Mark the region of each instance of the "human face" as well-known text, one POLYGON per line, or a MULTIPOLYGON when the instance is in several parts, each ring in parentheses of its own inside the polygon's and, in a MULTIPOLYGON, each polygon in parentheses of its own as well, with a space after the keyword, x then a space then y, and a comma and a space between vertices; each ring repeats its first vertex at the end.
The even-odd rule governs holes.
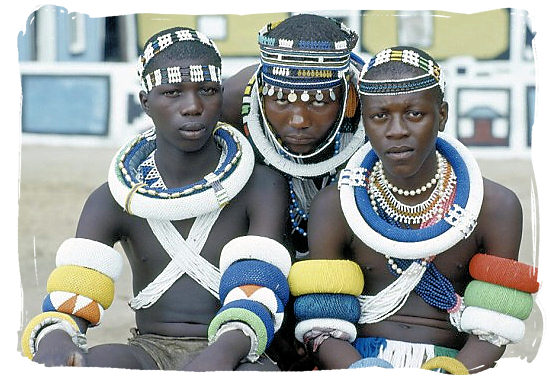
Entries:
POLYGON ((443 131, 447 118, 448 105, 444 101, 441 105, 436 101, 433 91, 425 90, 407 94, 379 96, 362 96, 362 114, 366 133, 375 152, 382 162, 386 176, 394 185, 404 188, 412 188, 433 176, 436 165, 435 146, 438 131, 443 131))
MULTIPOLYGON (((143 109, 152 119, 156 127, 157 141, 157 147, 166 146, 173 147, 184 152, 193 152, 202 149, 210 139, 214 128, 220 117, 222 106, 222 90, 220 84, 215 82, 182 82, 180 83, 163 84, 153 88, 149 93, 141 92, 140 99, 143 109)), ((204 64, 206 63, 195 59, 184 59, 161 62, 163 67, 180 66, 186 67, 195 64, 204 64)))
POLYGON ((332 101, 329 96, 329 90, 322 91, 324 99, 318 102, 312 94, 308 102, 304 102, 299 99, 294 102, 288 101, 287 97, 290 91, 283 89, 283 97, 279 100, 276 94, 263 97, 266 118, 285 147, 295 154, 307 154, 313 152, 316 147, 323 141, 336 121, 340 108, 342 91, 340 87, 333 89, 336 96, 336 101, 332 101))

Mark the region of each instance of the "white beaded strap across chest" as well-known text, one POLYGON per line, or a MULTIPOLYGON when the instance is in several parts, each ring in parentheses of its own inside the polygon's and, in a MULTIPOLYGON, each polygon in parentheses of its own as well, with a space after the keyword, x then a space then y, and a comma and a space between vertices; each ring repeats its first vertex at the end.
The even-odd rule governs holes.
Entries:
POLYGON ((221 274, 218 268, 205 259, 200 254, 212 227, 221 212, 221 208, 196 218, 186 239, 184 239, 171 222, 166 220, 147 219, 149 226, 165 250, 172 260, 155 280, 137 294, 129 303, 132 309, 148 308, 152 305, 183 275, 187 274, 215 297, 219 298, 218 291, 221 274))

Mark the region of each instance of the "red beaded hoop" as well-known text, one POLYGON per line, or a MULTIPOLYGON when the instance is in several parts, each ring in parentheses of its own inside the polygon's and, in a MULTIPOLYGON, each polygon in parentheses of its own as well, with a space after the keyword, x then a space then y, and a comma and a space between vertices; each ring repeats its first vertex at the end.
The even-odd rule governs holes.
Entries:
POLYGON ((478 253, 470 259, 469 270, 471 275, 474 279, 487 282, 530 293, 534 293, 538 291, 539 285, 537 281, 538 271, 536 267, 510 259, 487 254, 478 253))

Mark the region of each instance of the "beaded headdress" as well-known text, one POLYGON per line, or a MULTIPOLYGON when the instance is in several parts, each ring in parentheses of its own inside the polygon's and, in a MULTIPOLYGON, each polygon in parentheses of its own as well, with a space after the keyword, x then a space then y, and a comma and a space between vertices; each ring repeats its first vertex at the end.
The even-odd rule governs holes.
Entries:
POLYGON ((154 87, 162 84, 186 82, 192 82, 213 81, 221 84, 221 67, 213 65, 191 65, 187 67, 181 67, 177 66, 157 69, 149 73, 144 75, 145 68, 156 55, 175 43, 182 42, 199 42, 214 49, 221 61, 221 56, 215 43, 204 34, 189 28, 185 28, 159 35, 157 38, 149 42, 144 49, 143 54, 139 56, 137 69, 141 84, 143 89, 148 92, 154 87))
POLYGON ((262 87, 261 91, 263 95, 273 95, 276 91, 278 97, 283 98, 282 89, 291 90, 287 97, 288 101, 293 102, 299 98, 297 92, 301 92, 300 99, 307 102, 312 94, 320 102, 323 98, 322 89, 329 89, 329 96, 333 102, 336 98, 332 88, 340 84, 350 70, 350 56, 358 38, 357 34, 342 23, 338 23, 345 38, 339 41, 317 41, 295 40, 270 37, 269 33, 278 26, 280 22, 266 24, 259 32, 258 39, 260 50, 260 59, 261 63, 260 76, 262 87))
POLYGON ((359 93, 362 95, 395 95, 415 92, 435 87, 439 87, 442 93, 444 93, 445 83, 443 72, 439 65, 432 60, 421 56, 418 52, 408 49, 402 49, 390 48, 381 51, 375 55, 363 69, 359 81, 359 93), (424 74, 410 78, 403 79, 381 80, 369 80, 365 79, 366 73, 372 68, 392 61, 401 62, 419 68, 425 72, 424 74))

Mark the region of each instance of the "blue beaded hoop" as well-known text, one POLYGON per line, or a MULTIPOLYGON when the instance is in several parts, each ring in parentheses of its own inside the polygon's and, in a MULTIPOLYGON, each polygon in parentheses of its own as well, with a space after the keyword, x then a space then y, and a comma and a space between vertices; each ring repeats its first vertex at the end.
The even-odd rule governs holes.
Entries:
POLYGON ((231 289, 244 285, 256 285, 265 287, 271 289, 281 300, 284 306, 288 302, 289 296, 289 288, 287 280, 283 273, 275 265, 258 260, 239 260, 228 267, 223 274, 220 280, 219 296, 222 303, 224 302, 225 298, 231 289))
POLYGON ((361 307, 356 296, 344 294, 335 294, 324 293, 320 294, 308 294, 297 297, 294 304, 294 312, 298 321, 317 318, 335 318, 345 320, 355 324, 359 320, 361 313, 361 307))

